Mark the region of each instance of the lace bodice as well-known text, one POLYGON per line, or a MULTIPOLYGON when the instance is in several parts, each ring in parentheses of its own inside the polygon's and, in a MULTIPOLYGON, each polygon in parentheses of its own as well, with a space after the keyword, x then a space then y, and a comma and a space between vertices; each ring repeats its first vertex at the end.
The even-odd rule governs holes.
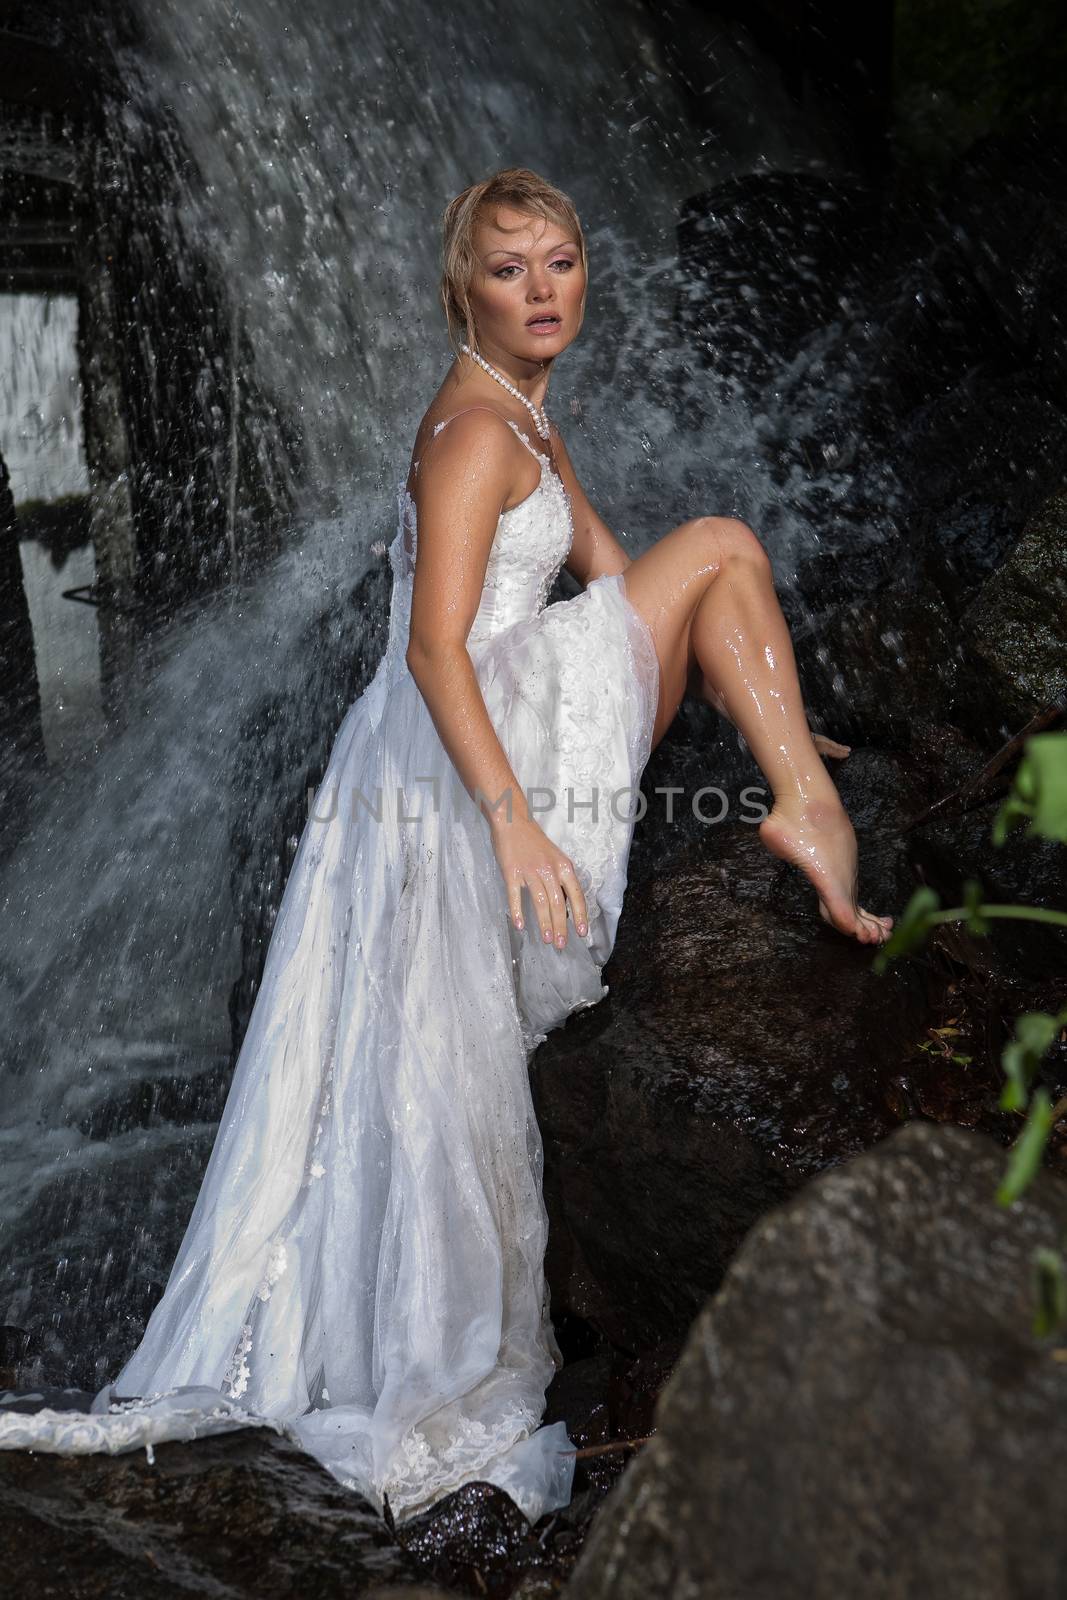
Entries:
MULTIPOLYGON (((534 448, 520 428, 508 419, 504 419, 539 462, 541 476, 539 484, 523 502, 501 513, 487 563, 481 600, 467 640, 468 649, 485 642, 501 629, 540 612, 570 550, 574 536, 569 496, 546 456, 534 448)), ((405 484, 399 489, 398 530, 389 551, 393 583, 387 655, 398 664, 403 662, 408 643, 411 599, 417 543, 416 505, 405 484)), ((450 421, 438 423, 434 436, 450 421)))

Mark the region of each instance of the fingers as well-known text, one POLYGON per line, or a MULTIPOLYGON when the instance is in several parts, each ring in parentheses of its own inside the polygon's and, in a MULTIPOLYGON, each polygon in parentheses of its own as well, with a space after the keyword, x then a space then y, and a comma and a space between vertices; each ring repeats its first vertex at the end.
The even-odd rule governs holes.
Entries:
POLYGON ((572 861, 561 855, 557 863, 544 863, 526 872, 525 883, 533 903, 540 937, 544 944, 550 943, 557 949, 564 949, 568 938, 567 915, 568 901, 577 931, 584 936, 588 923, 586 903, 572 861))
POLYGON ((587 905, 573 863, 565 857, 560 873, 560 882, 570 904, 572 918, 578 934, 584 936, 588 926, 587 905))
POLYGON ((522 876, 533 906, 535 920, 539 936, 543 942, 551 942, 553 938, 551 906, 543 877, 538 869, 530 868, 522 876))
POLYGON ((553 865, 545 864, 536 868, 527 880, 536 907, 542 942, 550 943, 561 949, 566 943, 567 933, 565 903, 553 865))
POLYGON ((509 914, 516 929, 521 932, 524 927, 524 921, 522 915, 522 882, 516 881, 508 885, 507 892, 508 896, 509 914))

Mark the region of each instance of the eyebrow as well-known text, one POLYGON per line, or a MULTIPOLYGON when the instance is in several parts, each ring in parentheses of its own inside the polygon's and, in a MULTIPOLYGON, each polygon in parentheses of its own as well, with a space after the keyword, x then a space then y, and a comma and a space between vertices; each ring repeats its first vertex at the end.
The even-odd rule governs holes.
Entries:
MULTIPOLYGON (((498 248, 486 252, 486 259, 495 255, 514 255, 525 262, 526 256, 516 250, 509 250, 498 248)), ((562 248, 569 246, 577 248, 576 241, 568 239, 551 247, 545 253, 549 255, 562 248)))

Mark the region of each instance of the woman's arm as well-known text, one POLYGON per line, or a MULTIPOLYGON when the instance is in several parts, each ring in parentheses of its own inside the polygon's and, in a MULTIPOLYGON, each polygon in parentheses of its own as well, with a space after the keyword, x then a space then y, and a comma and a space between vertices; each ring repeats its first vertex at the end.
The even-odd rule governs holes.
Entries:
POLYGON ((574 529, 572 549, 565 563, 567 569, 583 587, 602 575, 622 573, 634 559, 628 554, 592 506, 579 482, 560 432, 554 423, 549 424, 557 466, 571 500, 574 529))
POLYGON ((512 432, 482 411, 458 415, 422 453, 416 497, 418 535, 406 661, 443 743, 463 783, 488 820, 515 925, 520 928, 522 887, 529 889, 543 937, 561 947, 567 938, 566 895, 580 933, 586 932, 587 910, 573 864, 529 815, 526 799, 491 722, 466 643, 481 599, 488 558, 504 501, 513 489, 516 464, 512 432))
MULTIPOLYGON (((462 781, 473 798, 478 790, 492 800, 511 792, 513 814, 525 815, 525 800, 485 708, 466 643, 481 598, 489 554, 502 506, 513 483, 514 461, 506 430, 482 412, 459 416, 424 449, 416 489, 418 538, 406 661, 462 781)), ((494 807, 482 806, 492 821, 494 807)))

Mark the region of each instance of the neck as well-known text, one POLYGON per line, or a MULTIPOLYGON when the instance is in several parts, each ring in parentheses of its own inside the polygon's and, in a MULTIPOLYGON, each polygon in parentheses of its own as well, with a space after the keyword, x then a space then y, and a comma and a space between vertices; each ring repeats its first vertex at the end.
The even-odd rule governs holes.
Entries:
MULTIPOLYGON (((531 362, 516 358, 492 346, 480 348, 478 353, 536 406, 541 407, 544 403, 550 375, 551 362, 531 362)), ((463 377, 477 380, 489 390, 500 386, 473 360, 464 351, 461 355, 461 372, 463 377)))

